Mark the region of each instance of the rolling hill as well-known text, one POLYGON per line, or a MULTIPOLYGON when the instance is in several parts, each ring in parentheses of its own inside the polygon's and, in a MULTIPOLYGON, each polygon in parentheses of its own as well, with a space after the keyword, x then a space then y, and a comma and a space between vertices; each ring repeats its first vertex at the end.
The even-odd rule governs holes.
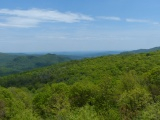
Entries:
POLYGON ((54 64, 71 60, 78 60, 86 58, 91 58, 101 56, 105 56, 113 54, 118 54, 121 52, 119 51, 106 51, 102 52, 55 52, 55 54, 37 53, 0 53, 0 76, 3 76, 16 73, 22 72, 36 68, 47 66, 54 64))
POLYGON ((71 59, 65 56, 52 54, 40 55, 34 55, 18 54, 9 54, 1 53, 0 56, 0 76, 2 76, 10 74, 22 72, 36 68, 47 66, 54 64, 71 60, 71 59))

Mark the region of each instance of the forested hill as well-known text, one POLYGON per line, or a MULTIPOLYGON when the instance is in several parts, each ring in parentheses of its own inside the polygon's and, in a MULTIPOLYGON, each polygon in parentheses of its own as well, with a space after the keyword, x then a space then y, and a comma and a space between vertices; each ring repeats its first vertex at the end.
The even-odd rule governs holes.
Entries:
POLYGON ((6 75, 18 73, 34 69, 35 68, 43 67, 53 65, 51 64, 56 64, 62 62, 73 60, 80 60, 80 59, 96 57, 101 56, 113 54, 118 54, 121 52, 119 51, 107 51, 105 52, 56 52, 52 54, 40 53, 0 53, 0 76, 6 76, 6 75))
POLYGON ((1 77, 0 80, 0 85, 7 87, 12 86, 21 87, 23 86, 31 88, 29 89, 36 88, 37 88, 42 85, 47 83, 51 83, 64 82, 68 84, 72 84, 78 81, 85 80, 93 81, 97 81, 102 80, 106 78, 120 79, 120 77, 124 74, 129 72, 130 71, 135 71, 138 75, 142 75, 148 72, 157 67, 159 67, 160 63, 160 51, 156 51, 158 52, 153 52, 140 54, 124 55, 115 55, 100 57, 81 60, 77 61, 73 61, 65 63, 50 66, 45 68, 39 69, 24 73, 12 75, 5 77, 1 77))
POLYGON ((142 53, 153 52, 159 50, 160 50, 160 47, 153 47, 155 48, 145 49, 141 49, 130 51, 123 52, 120 54, 131 54, 142 53))
POLYGON ((0 78, 0 119, 3 120, 159 120, 160 112, 160 51, 140 54, 131 54, 113 55, 101 57, 85 59, 77 61, 71 61, 33 70, 28 72, 11 75, 0 78))
POLYGON ((0 56, 0 76, 2 76, 10 74, 22 72, 36 68, 47 66, 58 63, 67 61, 71 60, 70 58, 65 56, 52 54, 40 55, 35 55, 19 54, 9 54, 1 53, 0 56))
POLYGON ((9 54, 4 53, 0 53, 0 66, 1 66, 10 61, 17 57, 17 55, 9 54))

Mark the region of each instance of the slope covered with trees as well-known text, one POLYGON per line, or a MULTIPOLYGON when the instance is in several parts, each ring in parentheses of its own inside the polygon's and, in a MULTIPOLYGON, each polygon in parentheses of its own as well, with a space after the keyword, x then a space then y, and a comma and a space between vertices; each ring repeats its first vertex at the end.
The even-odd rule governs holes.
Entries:
POLYGON ((51 82, 56 82, 54 83, 60 82, 64 82, 68 84, 72 84, 75 82, 83 80, 87 80, 95 82, 107 78, 120 79, 120 77, 124 74, 129 72, 130 71, 134 71, 139 75, 143 75, 143 74, 148 72, 154 68, 160 65, 160 60, 159 62, 160 56, 160 52, 158 51, 156 52, 146 53, 142 54, 124 55, 117 55, 105 56, 96 58, 86 59, 78 61, 72 61, 50 66, 45 68, 40 69, 36 69, 32 71, 24 73, 11 75, 6 77, 1 77, 0 80, 0 84, 7 87, 12 86, 22 86, 26 87, 26 86, 30 85, 35 87, 37 85, 35 83, 41 84, 51 82))
POLYGON ((121 55, 116 55, 87 59, 76 61, 72 61, 58 64, 43 68, 36 69, 28 72, 2 77, 0 79, 0 85, 2 86, 0 90, 0 118, 3 120, 9 119, 18 120, 22 119, 25 120, 31 119, 32 120, 50 120, 54 119, 59 120, 155 120, 160 119, 160 50, 155 52, 145 53, 141 54, 121 55))
POLYGON ((0 66, 2 66, 7 63, 11 61, 18 56, 13 54, 0 53, 0 66))

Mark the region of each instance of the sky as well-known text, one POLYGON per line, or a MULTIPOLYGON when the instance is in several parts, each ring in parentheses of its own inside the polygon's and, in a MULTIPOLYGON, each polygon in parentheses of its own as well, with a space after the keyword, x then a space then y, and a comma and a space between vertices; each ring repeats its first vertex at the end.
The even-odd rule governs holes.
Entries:
POLYGON ((128 50, 145 49, 160 46, 160 0, 0 0, 0 52, 48 52, 81 51, 109 51, 128 50))

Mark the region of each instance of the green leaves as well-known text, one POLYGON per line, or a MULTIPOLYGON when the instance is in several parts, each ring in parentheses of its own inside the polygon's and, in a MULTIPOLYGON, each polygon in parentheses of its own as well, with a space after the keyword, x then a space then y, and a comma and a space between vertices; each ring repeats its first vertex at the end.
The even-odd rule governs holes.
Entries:
POLYGON ((87 104, 93 105, 95 101, 95 99, 97 95, 99 90, 98 86, 95 85, 91 82, 85 81, 81 81, 83 82, 78 82, 72 85, 70 91, 70 102, 72 107, 82 107, 86 105, 87 104))
POLYGON ((143 88, 141 88, 137 87, 137 88, 127 91, 126 91, 120 96, 119 103, 120 109, 124 119, 130 119, 137 116, 138 112, 142 110, 147 106, 151 104, 153 101, 150 93, 149 93, 143 88))
POLYGON ((69 113, 68 112, 67 119, 68 120, 103 120, 103 117, 98 115, 94 108, 94 107, 87 105, 86 105, 78 109, 76 109, 74 110, 69 113))
POLYGON ((16 88, 11 88, 7 89, 2 87, 0 87, 0 119, 2 119, 2 120, 14 118, 14 116, 15 116, 23 111, 27 109, 31 109, 31 102, 29 102, 31 98, 28 95, 28 94, 20 89, 16 88))
POLYGON ((33 101, 33 105, 34 105, 33 107, 35 112, 39 114, 41 117, 45 118, 49 117, 53 119, 53 118, 62 117, 63 117, 64 114, 70 109, 70 105, 68 97, 69 95, 69 89, 67 85, 63 83, 58 83, 60 84, 53 84, 50 86, 48 85, 38 92, 33 101))
POLYGON ((156 103, 154 103, 148 106, 138 115, 137 119, 142 120, 159 120, 160 118, 160 103, 158 102, 156 103))
POLYGON ((34 113, 33 111, 29 109, 26 109, 20 112, 10 119, 11 120, 42 120, 40 117, 35 114, 34 113))
POLYGON ((155 67, 157 68, 154 68, 148 72, 144 74, 145 78, 144 76, 144 82, 147 87, 152 94, 152 96, 155 102, 158 101, 160 101, 159 96, 160 98, 160 67, 155 67))

